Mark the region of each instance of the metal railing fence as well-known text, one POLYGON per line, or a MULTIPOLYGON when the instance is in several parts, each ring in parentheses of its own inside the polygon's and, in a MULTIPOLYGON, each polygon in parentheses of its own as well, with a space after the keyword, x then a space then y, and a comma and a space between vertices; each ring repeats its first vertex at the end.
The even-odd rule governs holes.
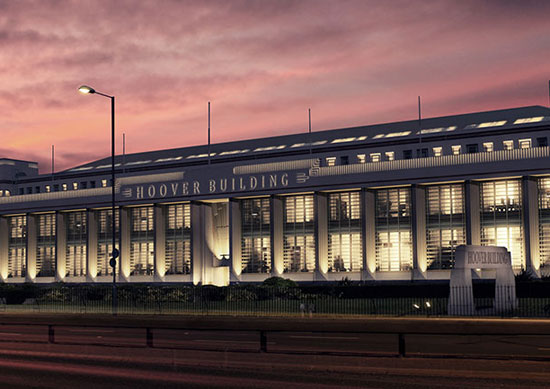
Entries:
MULTIPOLYGON (((205 287, 196 286, 152 286, 119 286, 118 291, 118 313, 123 314, 185 314, 208 315, 296 315, 300 316, 329 315, 414 316, 482 316, 505 317, 550 317, 550 296, 515 297, 515 288, 497 286, 493 294, 477 296, 471 288, 453 288, 454 298, 451 308, 448 296, 412 296, 408 297, 376 294, 376 289, 369 289, 358 286, 343 288, 317 288, 256 286, 205 287), (509 296, 506 300, 496 296, 509 296)), ((111 313, 112 287, 105 285, 80 285, 31 288, 8 288, 0 289, 0 311, 29 311, 75 313, 111 313)))

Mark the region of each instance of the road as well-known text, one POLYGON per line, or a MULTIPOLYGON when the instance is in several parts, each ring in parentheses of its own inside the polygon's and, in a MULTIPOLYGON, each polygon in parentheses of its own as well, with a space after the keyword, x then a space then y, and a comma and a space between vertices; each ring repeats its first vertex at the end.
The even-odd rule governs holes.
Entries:
MULTIPOLYGON (((530 334, 524 335, 497 334, 493 335, 483 335, 461 333, 457 334, 402 334, 407 356, 469 356, 547 358, 550 362, 550 333, 543 335, 530 334)), ((397 334, 349 332, 323 332, 279 331, 265 331, 265 351, 273 353, 317 353, 351 355, 396 355, 399 351, 397 334)), ((0 327, 0 342, 46 342, 50 339, 59 344, 106 345, 122 347, 143 347, 147 344, 146 331, 142 328, 98 327, 85 327, 66 325, 53 327, 55 337, 49 338, 48 325, 15 325, 5 324, 0 327)), ((260 348, 260 332, 251 330, 199 330, 155 328, 150 331, 149 345, 157 348, 199 350, 258 352, 260 348)))
POLYGON ((0 353, 0 373, 2 377, 2 387, 19 388, 27 387, 48 388, 71 387, 77 386, 81 389, 129 387, 134 388, 279 388, 283 386, 290 388, 328 388, 351 387, 386 388, 512 388, 547 387, 550 380, 550 366, 549 362, 466 359, 442 359, 367 357, 256 353, 245 352, 172 350, 118 347, 15 343, 4 343, 0 353))
POLYGON ((127 387, 138 388, 166 387, 207 388, 279 388, 283 385, 290 388, 326 388, 349 387, 392 388, 509 388, 548 387, 550 380, 550 323, 546 321, 506 320, 470 321, 388 319, 355 321, 327 320, 230 318, 100 317, 82 316, 62 316, 2 317, 0 328, 0 361, 1 387, 33 387, 46 388, 79 386, 79 389, 127 387), (404 335, 407 358, 396 357, 398 350, 398 335, 390 333, 367 334, 359 330, 409 331, 404 335), (145 328, 126 328, 133 325, 147 325, 151 327, 148 348, 145 328), (260 330, 264 331, 267 352, 260 352, 260 330), (54 323, 52 333, 45 323, 54 323), (23 321, 31 325, 15 324, 23 321), (103 325, 97 328, 89 325, 103 325))

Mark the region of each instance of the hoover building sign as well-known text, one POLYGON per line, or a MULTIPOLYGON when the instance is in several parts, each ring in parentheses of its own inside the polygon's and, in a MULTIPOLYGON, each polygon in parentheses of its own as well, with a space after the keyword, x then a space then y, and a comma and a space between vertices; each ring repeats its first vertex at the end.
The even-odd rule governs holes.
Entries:
POLYGON ((208 170, 201 172, 194 171, 192 175, 187 171, 146 176, 132 177, 125 177, 117 180, 117 192, 120 200, 138 200, 159 199, 208 195, 275 190, 298 186, 306 182, 309 178, 308 171, 281 171, 262 174, 255 174, 235 175, 231 173, 222 176, 223 171, 209 177, 208 170))
POLYGON ((448 305, 448 311, 449 315, 467 316, 476 314, 476 308, 474 302, 472 283, 472 270, 483 272, 485 269, 495 273, 495 298, 493 306, 493 313, 501 313, 508 312, 516 307, 515 279, 512 267, 511 255, 506 247, 463 245, 457 247, 455 254, 455 267, 451 269, 450 290, 448 305))

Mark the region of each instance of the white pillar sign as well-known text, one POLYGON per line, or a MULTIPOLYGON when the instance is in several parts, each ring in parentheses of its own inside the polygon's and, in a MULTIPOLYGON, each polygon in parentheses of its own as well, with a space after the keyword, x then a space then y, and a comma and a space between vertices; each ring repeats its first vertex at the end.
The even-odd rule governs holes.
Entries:
POLYGON ((462 245, 457 247, 455 254, 455 266, 451 271, 450 288, 450 292, 448 304, 448 314, 461 316, 476 315, 472 286, 472 270, 477 270, 496 269, 494 313, 503 313, 515 309, 517 304, 516 299, 515 280, 512 268, 510 252, 504 247, 466 245, 462 245))

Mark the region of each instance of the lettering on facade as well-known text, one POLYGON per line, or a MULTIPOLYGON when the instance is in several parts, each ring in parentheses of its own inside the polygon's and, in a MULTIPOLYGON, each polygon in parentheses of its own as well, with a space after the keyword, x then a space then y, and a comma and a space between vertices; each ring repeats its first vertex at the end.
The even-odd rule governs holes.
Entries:
POLYGON ((510 263, 508 254, 505 252, 497 252, 475 251, 467 251, 467 265, 504 265, 510 263))
POLYGON ((289 185, 289 173, 272 173, 270 174, 234 178, 213 178, 203 182, 198 180, 166 183, 154 183, 146 185, 139 185, 135 186, 135 192, 130 188, 125 188, 121 191, 124 198, 131 198, 134 192, 136 199, 144 199, 174 197, 179 196, 198 195, 202 193, 216 194, 239 191, 251 191, 265 189, 270 189, 283 188, 289 185))

